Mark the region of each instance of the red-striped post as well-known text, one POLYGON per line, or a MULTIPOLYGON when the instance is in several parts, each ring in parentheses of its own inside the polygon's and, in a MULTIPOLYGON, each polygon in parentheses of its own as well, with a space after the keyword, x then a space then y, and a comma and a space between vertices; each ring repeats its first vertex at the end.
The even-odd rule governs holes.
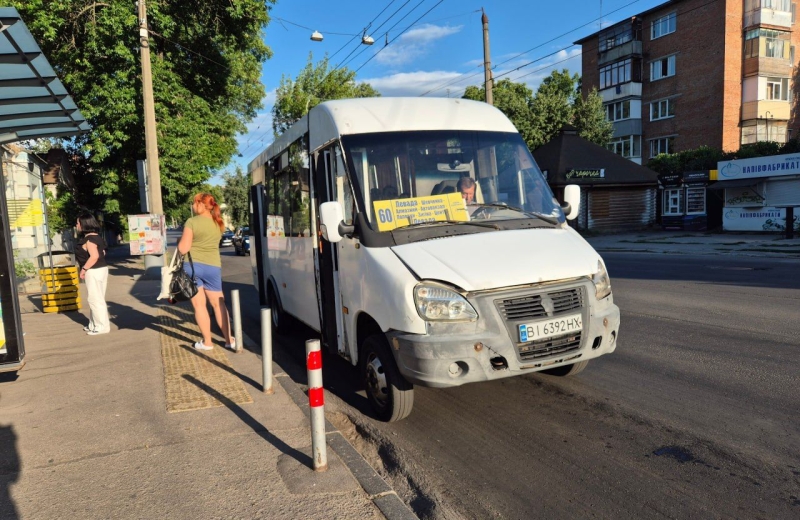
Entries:
POLYGON ((308 393, 309 398, 312 438, 312 453, 314 470, 319 472, 327 470, 326 438, 324 410, 324 394, 322 376, 322 358, 319 340, 306 340, 308 384, 309 388, 308 393))

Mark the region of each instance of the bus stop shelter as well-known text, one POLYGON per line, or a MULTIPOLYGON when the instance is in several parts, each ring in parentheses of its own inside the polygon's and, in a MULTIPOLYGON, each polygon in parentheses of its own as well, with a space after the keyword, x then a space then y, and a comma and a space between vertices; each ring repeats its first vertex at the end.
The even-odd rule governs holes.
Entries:
MULTIPOLYGON (((46 58, 15 8, 0 7, 0 144, 4 144, 47 137, 68 137, 88 132, 89 126, 46 58)), ((0 311, 2 315, 0 322, 0 372, 17 371, 24 365, 25 352, 22 331, 7 203, 4 183, 0 191, 0 269, 0 311)))

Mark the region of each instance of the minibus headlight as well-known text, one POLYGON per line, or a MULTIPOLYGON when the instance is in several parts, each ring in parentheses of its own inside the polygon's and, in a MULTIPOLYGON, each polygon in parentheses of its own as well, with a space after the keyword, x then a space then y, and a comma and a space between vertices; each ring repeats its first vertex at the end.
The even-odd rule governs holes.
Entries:
POLYGON ((611 294, 611 285, 609 276, 601 260, 598 260, 598 271, 593 276, 593 280, 596 290, 596 298, 599 300, 611 294))
POLYGON ((438 285, 428 284, 420 284, 414 288, 414 300, 419 314, 425 321, 474 321, 478 316, 474 308, 464 297, 453 290, 438 285))

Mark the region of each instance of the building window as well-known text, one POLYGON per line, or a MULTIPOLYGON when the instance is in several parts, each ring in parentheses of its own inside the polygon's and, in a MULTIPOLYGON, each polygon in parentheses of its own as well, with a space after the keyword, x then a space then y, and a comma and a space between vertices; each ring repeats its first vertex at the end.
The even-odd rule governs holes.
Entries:
POLYGON ((613 139, 613 140, 608 143, 607 148, 609 150, 628 159, 641 157, 641 136, 637 135, 631 135, 613 139))
POLYGON ((624 44, 631 41, 641 41, 641 25, 639 21, 632 24, 626 24, 611 28, 599 34, 599 52, 604 52, 613 48, 624 44))
POLYGON ((676 13, 673 12, 652 22, 651 31, 651 39, 656 39, 676 31, 676 13))
POLYGON ((607 88, 616 85, 629 82, 632 80, 632 59, 627 59, 605 66, 599 70, 600 84, 600 89, 607 88))
POLYGON ((702 187, 691 187, 693 188, 686 187, 686 215, 697 215, 706 213, 706 195, 705 197, 706 188, 702 187))
POLYGON ((655 157, 660 154, 667 154, 674 153, 674 136, 669 136, 650 140, 650 156, 651 158, 655 157))
POLYGON ((650 103, 650 121, 674 117, 675 99, 664 99, 650 103))
POLYGON ((770 141, 780 143, 786 143, 788 132, 786 121, 775 121, 771 119, 762 118, 762 119, 753 120, 742 122, 741 129, 741 143, 742 145, 765 141, 770 141))
POLYGON ((791 5, 790 0, 761 0, 760 3, 762 9, 772 9, 777 11, 790 12, 791 10, 791 5))
POLYGON ((682 215, 683 203, 683 188, 672 188, 670 189, 664 189, 663 196, 662 215, 682 215))
POLYGON ((656 60, 650 63, 650 80, 654 81, 675 75, 676 71, 676 55, 672 55, 667 57, 656 60))
POLYGON ((605 105, 606 115, 606 119, 611 122, 618 121, 630 118, 630 99, 625 101, 610 103, 605 105))
POLYGON ((766 84, 766 100, 772 100, 789 101, 789 78, 776 78, 768 77, 766 84))
POLYGON ((746 31, 745 35, 744 58, 762 57, 779 58, 785 59, 789 58, 790 31, 780 31, 769 29, 759 28, 746 31))

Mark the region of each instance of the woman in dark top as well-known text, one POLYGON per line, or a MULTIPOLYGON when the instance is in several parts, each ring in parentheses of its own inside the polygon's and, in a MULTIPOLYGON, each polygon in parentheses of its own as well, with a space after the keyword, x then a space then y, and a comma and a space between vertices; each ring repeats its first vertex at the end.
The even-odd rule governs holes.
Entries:
POLYGON ((100 226, 94 216, 89 213, 84 213, 77 219, 77 228, 81 235, 76 248, 75 256, 80 268, 80 278, 85 282, 87 290, 87 300, 90 310, 90 323, 84 330, 89 335, 96 335, 110 333, 109 315, 105 298, 108 276, 108 269, 105 259, 105 242, 99 234, 100 226))

